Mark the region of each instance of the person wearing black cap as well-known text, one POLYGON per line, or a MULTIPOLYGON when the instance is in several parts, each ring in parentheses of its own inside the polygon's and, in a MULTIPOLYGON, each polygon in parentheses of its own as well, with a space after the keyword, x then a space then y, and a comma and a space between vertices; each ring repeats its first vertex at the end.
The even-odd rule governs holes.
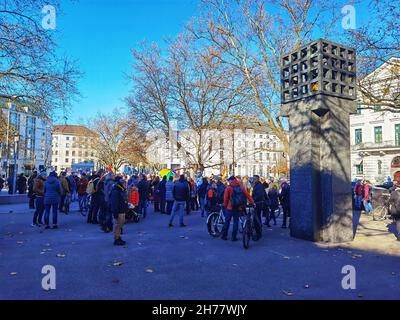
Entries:
POLYGON ((115 238, 114 245, 121 246, 125 245, 127 243, 121 239, 122 229, 125 222, 125 217, 127 210, 128 212, 127 194, 126 190, 125 183, 121 176, 117 176, 115 179, 115 183, 110 195, 109 202, 110 200, 110 209, 116 221, 115 226, 115 238))

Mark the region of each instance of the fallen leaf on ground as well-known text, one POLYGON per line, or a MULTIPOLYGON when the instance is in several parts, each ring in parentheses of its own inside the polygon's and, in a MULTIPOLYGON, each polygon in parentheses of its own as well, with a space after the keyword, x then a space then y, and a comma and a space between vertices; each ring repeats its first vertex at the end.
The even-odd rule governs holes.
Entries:
POLYGON ((295 293, 288 291, 282 290, 283 293, 288 296, 294 296, 295 294, 295 293))
POLYGON ((58 258, 63 258, 67 255, 60 253, 56 255, 58 258))
POLYGON ((186 237, 184 236, 180 236, 180 238, 184 239, 186 237))
POLYGON ((285 256, 282 258, 289 260, 290 258, 291 257, 285 256))
POLYGON ((11 271, 10 276, 14 276, 17 275, 17 272, 12 272, 11 271))
POLYGON ((121 281, 118 279, 113 279, 112 282, 114 283, 118 283, 121 281))
POLYGON ((304 286, 305 289, 309 289, 310 287, 311 286, 307 284, 305 285, 304 286))
POLYGON ((235 265, 235 267, 239 265, 235 264, 233 264, 234 267, 235 265))
POLYGON ((391 275, 395 276, 397 274, 394 272, 392 272, 391 275))
POLYGON ((140 246, 142 246, 142 243, 140 242, 136 243, 140 246))
POLYGON ((17 241, 17 244, 24 244, 24 241, 17 241))
POLYGON ((148 273, 152 273, 155 272, 151 269, 146 269, 145 272, 148 273))
POLYGON ((114 261, 113 266, 122 266, 123 264, 123 262, 115 262, 114 261))

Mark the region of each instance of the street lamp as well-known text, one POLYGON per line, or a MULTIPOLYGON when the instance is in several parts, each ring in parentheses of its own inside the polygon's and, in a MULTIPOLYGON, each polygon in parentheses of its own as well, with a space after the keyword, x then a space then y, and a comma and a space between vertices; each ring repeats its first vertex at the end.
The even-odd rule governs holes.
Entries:
POLYGON ((14 139, 14 162, 13 179, 13 194, 16 194, 16 190, 17 176, 17 158, 18 148, 19 136, 15 136, 14 139))

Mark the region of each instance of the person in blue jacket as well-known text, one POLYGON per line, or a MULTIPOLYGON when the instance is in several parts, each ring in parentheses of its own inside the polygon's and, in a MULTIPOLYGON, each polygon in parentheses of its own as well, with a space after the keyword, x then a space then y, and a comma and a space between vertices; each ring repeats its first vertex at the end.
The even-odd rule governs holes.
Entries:
POLYGON ((60 182, 57 177, 57 172, 51 172, 45 183, 44 188, 44 195, 45 217, 45 229, 50 229, 49 221, 50 215, 50 211, 52 208, 52 220, 53 224, 52 229, 58 229, 57 218, 58 212, 58 208, 61 198, 61 186, 60 182))

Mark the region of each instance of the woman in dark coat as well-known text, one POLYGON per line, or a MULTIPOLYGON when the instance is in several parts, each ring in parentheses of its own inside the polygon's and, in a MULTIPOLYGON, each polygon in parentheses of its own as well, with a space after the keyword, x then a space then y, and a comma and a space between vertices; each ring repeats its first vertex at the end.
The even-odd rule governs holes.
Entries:
POLYGON ((158 176, 152 181, 151 186, 152 193, 154 204, 154 212, 160 212, 160 192, 159 187, 160 183, 160 179, 158 176))
POLYGON ((279 208, 279 201, 278 197, 279 197, 278 191, 275 185, 272 185, 272 186, 268 192, 269 206, 270 210, 269 211, 269 216, 267 219, 266 223, 269 228, 270 226, 270 221, 273 220, 274 222, 274 226, 276 226, 276 218, 275 213, 279 208))
POLYGON ((125 222, 125 217, 128 210, 127 196, 127 192, 124 181, 119 175, 115 179, 115 183, 113 188, 110 194, 109 203, 110 201, 110 210, 113 216, 116 221, 115 228, 115 238, 114 245, 121 246, 125 245, 127 243, 121 239, 122 229, 125 222))
POLYGON ((50 229, 49 223, 50 213, 51 208, 52 210, 52 214, 53 230, 58 228, 57 222, 58 206, 60 202, 61 198, 61 186, 60 182, 57 177, 57 172, 52 172, 45 182, 44 191, 45 218, 45 222, 46 226, 45 229, 50 229))
POLYGON ((21 173, 18 178, 17 181, 17 188, 19 193, 21 194, 25 194, 27 190, 27 180, 23 173, 21 173))

